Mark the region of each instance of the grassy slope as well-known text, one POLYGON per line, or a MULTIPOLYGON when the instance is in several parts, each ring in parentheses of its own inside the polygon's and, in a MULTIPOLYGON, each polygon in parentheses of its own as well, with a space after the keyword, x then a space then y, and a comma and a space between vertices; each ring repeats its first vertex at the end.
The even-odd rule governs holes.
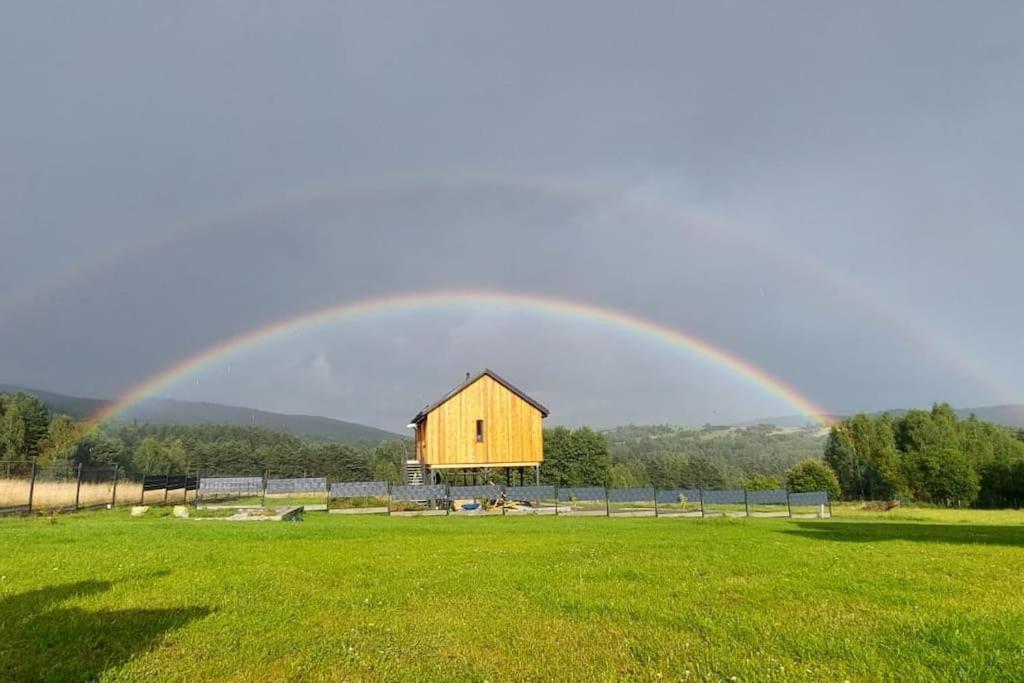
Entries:
POLYGON ((556 518, 341 518, 309 513, 303 523, 196 523, 164 518, 129 519, 123 509, 46 519, 0 521, 0 670, 17 679, 203 680, 436 679, 514 680, 703 678, 744 680, 1017 679, 1024 675, 1024 596, 1019 589, 1024 550, 1024 516, 1018 513, 954 513, 950 524, 943 512, 921 512, 928 521, 886 521, 852 518, 827 521, 556 518))

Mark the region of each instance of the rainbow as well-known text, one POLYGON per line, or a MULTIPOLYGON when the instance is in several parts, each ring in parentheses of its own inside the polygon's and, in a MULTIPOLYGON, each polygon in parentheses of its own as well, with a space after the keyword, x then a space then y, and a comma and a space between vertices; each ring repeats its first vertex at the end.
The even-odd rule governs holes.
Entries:
POLYGON ((866 312, 885 325, 886 330, 897 333, 923 353, 930 354, 999 402, 1012 403, 1018 393, 998 379, 987 363, 938 331, 913 311, 896 310, 886 296, 823 264, 813 255, 792 244, 782 244, 750 234, 741 234, 733 227, 652 197, 640 197, 558 180, 542 179, 483 179, 399 180, 353 184, 328 183, 315 186, 294 188, 274 196, 270 201, 242 202, 241 207, 215 217, 175 226, 154 238, 70 270, 41 284, 15 293, 0 302, 0 319, 10 318, 20 311, 28 311, 62 290, 112 270, 121 262, 163 249, 191 236, 214 232, 242 229, 251 222, 277 217, 338 201, 388 200, 396 201, 419 192, 547 196, 592 209, 610 209, 637 217, 636 226, 681 228, 708 239, 745 247, 813 280, 827 291, 857 309, 866 312))
POLYGON ((463 305, 500 307, 574 317, 622 328, 671 345, 717 365, 780 398, 799 412, 826 426, 832 422, 826 411, 792 387, 743 359, 681 330, 621 311, 582 302, 532 294, 491 291, 441 291, 399 294, 344 303, 310 311, 266 325, 222 342, 190 356, 140 383, 93 417, 92 424, 97 426, 186 376, 201 371, 216 362, 248 348, 278 340, 320 325, 355 319, 372 313, 414 311, 425 307, 463 305))

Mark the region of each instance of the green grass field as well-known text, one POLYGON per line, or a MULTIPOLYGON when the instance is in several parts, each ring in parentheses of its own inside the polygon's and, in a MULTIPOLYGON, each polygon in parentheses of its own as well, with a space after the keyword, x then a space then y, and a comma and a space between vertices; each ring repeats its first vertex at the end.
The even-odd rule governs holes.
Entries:
POLYGON ((625 519, 529 517, 445 518, 342 517, 310 512, 302 523, 200 523, 155 516, 132 520, 125 509, 46 518, 0 520, 0 680, 170 680, 193 681, 332 680, 759 680, 1019 680, 1024 677, 1024 514, 903 510, 874 516, 839 508, 835 520, 625 519))

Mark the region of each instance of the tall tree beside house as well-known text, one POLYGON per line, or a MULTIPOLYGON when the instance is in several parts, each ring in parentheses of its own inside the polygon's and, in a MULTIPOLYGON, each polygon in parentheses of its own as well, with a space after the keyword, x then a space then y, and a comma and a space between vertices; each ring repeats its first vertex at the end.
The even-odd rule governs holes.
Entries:
POLYGON ((608 484, 611 465, 607 441, 603 435, 585 427, 573 431, 563 427, 544 430, 544 461, 541 467, 541 477, 544 482, 560 486, 599 486, 608 484))
POLYGON ((837 426, 833 426, 830 430, 824 453, 824 460, 836 475, 841 489, 842 497, 849 500, 865 497, 863 470, 867 465, 859 456, 852 441, 846 433, 837 426))

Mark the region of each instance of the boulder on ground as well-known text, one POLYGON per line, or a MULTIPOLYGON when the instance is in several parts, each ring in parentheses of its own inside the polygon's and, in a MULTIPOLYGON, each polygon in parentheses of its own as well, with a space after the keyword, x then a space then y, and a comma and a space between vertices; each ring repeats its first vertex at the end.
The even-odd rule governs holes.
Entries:
POLYGON ((189 511, 187 506, 181 505, 175 505, 172 512, 173 516, 177 518, 189 518, 189 511))
POLYGON ((132 506, 130 513, 131 517, 141 517, 150 509, 149 506, 132 506))

